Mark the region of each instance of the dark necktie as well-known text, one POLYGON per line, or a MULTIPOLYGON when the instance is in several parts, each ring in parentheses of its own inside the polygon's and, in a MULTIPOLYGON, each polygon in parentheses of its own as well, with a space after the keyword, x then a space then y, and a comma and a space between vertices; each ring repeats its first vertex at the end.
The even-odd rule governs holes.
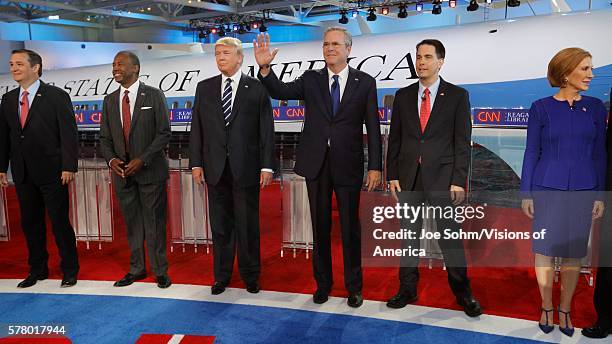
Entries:
POLYGON ((127 152, 129 145, 129 136, 131 125, 131 114, 129 96, 128 97, 129 91, 125 90, 123 98, 121 107, 122 109, 123 131, 126 148, 127 152))
POLYGON ((226 79, 226 83, 222 97, 222 106, 224 117, 225 124, 226 128, 228 126, 230 122, 230 118, 232 110, 231 104, 232 100, 232 88, 231 84, 232 80, 231 78, 226 79))
POLYGON ((334 80, 331 87, 332 110, 333 117, 334 116, 335 116, 339 107, 340 103, 340 87, 338 79, 340 77, 337 75, 332 76, 333 80, 334 80))

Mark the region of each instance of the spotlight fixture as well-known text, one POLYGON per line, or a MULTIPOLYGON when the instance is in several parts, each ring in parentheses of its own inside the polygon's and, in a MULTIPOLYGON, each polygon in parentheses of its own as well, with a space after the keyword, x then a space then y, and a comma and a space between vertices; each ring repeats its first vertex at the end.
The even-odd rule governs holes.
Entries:
POLYGON ((520 0, 507 0, 507 3, 508 7, 516 7, 520 6, 520 0))
POLYGON ((478 10, 479 6, 477 2, 477 0, 471 0, 467 8, 467 11, 474 11, 478 10))
POLYGON ((234 24, 232 28, 234 32, 238 32, 239 28, 237 24, 234 24))
POLYGON ((357 10, 353 10, 351 15, 354 19, 355 18, 358 16, 358 12, 357 10))
POLYGON ((435 0, 433 3, 432 14, 437 15, 441 14, 442 10, 441 4, 439 0, 435 0))
POLYGON ((403 3, 402 2, 399 6, 398 18, 407 18, 408 15, 406 5, 403 3))
POLYGON ((487 5, 488 4, 491 4, 492 2, 492 0, 486 0, 487 5))
POLYGON ((368 16, 366 18, 367 21, 376 21, 377 17, 374 8, 370 8, 368 11, 368 16))
POLYGON ((348 24, 349 19, 348 21, 347 12, 344 10, 343 10, 339 13, 341 14, 341 18, 337 21, 341 24, 348 24))
POLYGON ((455 8, 457 4, 456 0, 449 0, 449 7, 451 8, 455 8))
POLYGON ((264 25, 266 24, 262 21, 260 26, 259 27, 259 31, 262 32, 262 33, 267 31, 269 29, 264 25))
POLYGON ((389 8, 387 7, 382 7, 381 10, 381 14, 384 15, 388 15, 389 13, 389 8))
POLYGON ((218 29, 213 27, 210 31, 211 35, 212 33, 213 35, 218 33, 218 29))
POLYGON ((423 3, 419 1, 419 2, 416 3, 416 7, 415 8, 417 12, 421 12, 423 9, 423 3))
POLYGON ((251 24, 251 28, 253 29, 257 29, 259 28, 259 24, 258 22, 254 22, 251 24))

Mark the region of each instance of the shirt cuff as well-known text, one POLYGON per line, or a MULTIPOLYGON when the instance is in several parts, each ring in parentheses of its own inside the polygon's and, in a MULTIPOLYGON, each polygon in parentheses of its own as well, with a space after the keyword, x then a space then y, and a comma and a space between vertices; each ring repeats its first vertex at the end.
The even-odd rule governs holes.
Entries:
POLYGON ((203 169, 203 167, 199 166, 195 166, 191 168, 193 170, 197 168, 203 169))
POLYGON ((109 160, 108 165, 109 169, 111 166, 111 164, 113 160, 118 159, 116 158, 111 158, 113 159, 109 160))
POLYGON ((271 169, 267 168, 263 168, 262 167, 261 172, 268 172, 273 173, 275 172, 271 169))

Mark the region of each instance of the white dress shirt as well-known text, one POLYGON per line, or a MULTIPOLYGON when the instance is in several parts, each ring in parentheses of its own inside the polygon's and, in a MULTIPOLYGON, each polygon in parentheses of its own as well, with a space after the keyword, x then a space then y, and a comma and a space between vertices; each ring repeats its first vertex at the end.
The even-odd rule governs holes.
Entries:
POLYGON ((123 127, 123 117, 122 104, 124 95, 126 90, 129 92, 128 95, 130 110, 130 118, 133 118, 134 111, 136 99, 138 95, 138 91, 140 84, 139 80, 130 85, 127 89, 120 85, 119 103, 120 119, 123 127))
POLYGON ((26 90, 28 93, 28 97, 27 95, 28 103, 28 109, 30 109, 32 105, 34 99, 37 93, 40 86, 40 81, 38 78, 27 90, 22 88, 20 88, 18 112, 19 112, 19 116, 21 116, 21 105, 23 94, 26 90))
POLYGON ((233 108, 234 101, 237 93, 238 87, 241 77, 242 73, 240 69, 235 73, 235 74, 229 77, 224 75, 225 74, 221 74, 222 79, 221 86, 221 97, 223 97, 224 92, 226 85, 227 80, 230 79, 232 80, 231 84, 232 90, 232 96, 230 106, 233 108))
MULTIPOLYGON (((430 93, 430 113, 433 108, 436 96, 437 96, 438 91, 440 83, 440 78, 438 77, 437 79, 431 86, 427 87, 429 89, 430 93)), ((420 115, 421 106, 423 99, 423 97, 424 91, 426 87, 419 81, 418 98, 418 110, 420 115)))
MULTIPOLYGON (((342 100, 343 94, 344 91, 346 86, 349 74, 349 68, 348 64, 347 64, 344 69, 337 74, 339 76, 338 81, 340 88, 340 101, 342 100)), ((334 81, 333 77, 335 74, 328 68, 329 87, 330 93, 331 95, 331 88, 334 81)))

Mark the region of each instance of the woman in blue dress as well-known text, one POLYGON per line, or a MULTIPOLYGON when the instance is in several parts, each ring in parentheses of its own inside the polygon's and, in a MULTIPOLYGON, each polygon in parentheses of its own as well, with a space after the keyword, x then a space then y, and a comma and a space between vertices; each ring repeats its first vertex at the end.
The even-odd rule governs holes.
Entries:
POLYGON ((522 207, 525 214, 533 220, 533 233, 545 230, 544 239, 532 240, 535 257, 535 271, 542 300, 539 326, 546 334, 554 330, 552 293, 554 272, 553 257, 561 257, 561 294, 558 308, 559 328, 565 335, 572 336, 574 331, 570 317, 571 303, 581 269, 581 260, 586 254, 592 220, 603 215, 606 165, 606 122, 607 112, 601 100, 579 94, 588 89, 593 76, 591 54, 581 48, 566 48, 557 53, 549 63, 547 76, 551 86, 560 88, 555 95, 540 99, 533 103, 529 112, 526 149, 524 157, 521 181, 521 191, 523 195, 522 207))

